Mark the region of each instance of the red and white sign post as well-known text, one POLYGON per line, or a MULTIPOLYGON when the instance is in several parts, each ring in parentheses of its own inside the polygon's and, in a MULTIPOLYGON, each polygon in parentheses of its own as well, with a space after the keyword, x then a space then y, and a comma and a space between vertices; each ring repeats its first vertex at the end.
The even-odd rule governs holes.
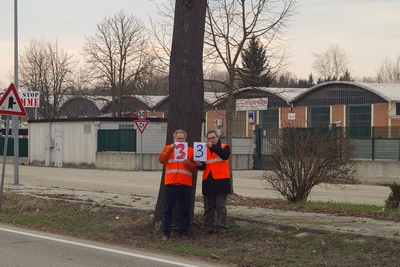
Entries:
POLYGON ((136 112, 136 116, 138 119, 134 121, 137 127, 142 135, 149 122, 149 120, 146 120, 148 114, 146 110, 143 108, 139 108, 136 112))
POLYGON ((146 120, 148 114, 145 108, 139 108, 136 112, 136 114, 137 120, 134 120, 135 123, 141 135, 140 142, 140 170, 144 169, 143 168, 143 165, 142 148, 143 147, 142 142, 142 135, 147 126, 149 122, 149 120, 146 120))

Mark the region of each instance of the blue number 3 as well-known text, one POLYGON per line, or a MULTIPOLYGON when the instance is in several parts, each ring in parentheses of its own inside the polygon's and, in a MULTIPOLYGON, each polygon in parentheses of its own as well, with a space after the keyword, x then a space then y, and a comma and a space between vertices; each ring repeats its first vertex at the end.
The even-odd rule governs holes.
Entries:
POLYGON ((200 155, 197 153, 196 153, 195 157, 198 158, 203 156, 204 152, 202 151, 203 147, 203 145, 199 144, 198 146, 197 144, 197 149, 199 149, 195 152, 199 152, 202 153, 200 155))

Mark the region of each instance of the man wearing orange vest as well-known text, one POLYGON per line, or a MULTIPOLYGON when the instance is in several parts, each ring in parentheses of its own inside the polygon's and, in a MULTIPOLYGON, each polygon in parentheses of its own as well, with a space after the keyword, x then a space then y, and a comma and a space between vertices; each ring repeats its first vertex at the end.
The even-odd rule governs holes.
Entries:
POLYGON ((207 131, 207 157, 206 162, 196 162, 199 170, 204 170, 202 180, 202 192, 204 196, 204 224, 205 234, 211 234, 215 232, 214 222, 215 214, 217 215, 218 229, 218 233, 220 237, 226 236, 228 232, 227 219, 227 210, 226 206, 227 200, 227 194, 231 192, 231 182, 230 177, 229 162, 228 160, 231 153, 230 147, 226 144, 222 144, 219 136, 215 130, 207 131))
POLYGON ((163 233, 162 240, 166 241, 170 238, 171 228, 173 217, 173 209, 178 197, 181 211, 179 222, 179 235, 183 238, 187 238, 190 224, 190 211, 192 180, 192 172, 197 171, 197 167, 193 160, 193 149, 189 146, 186 155, 184 149, 180 149, 176 142, 186 142, 187 136, 186 132, 182 130, 176 130, 173 135, 174 143, 167 145, 159 155, 158 159, 161 164, 165 164, 165 174, 164 179, 165 187, 165 191, 163 219, 163 233), (178 148, 179 154, 175 156, 174 148, 178 148), (180 157, 184 160, 179 159, 180 157))

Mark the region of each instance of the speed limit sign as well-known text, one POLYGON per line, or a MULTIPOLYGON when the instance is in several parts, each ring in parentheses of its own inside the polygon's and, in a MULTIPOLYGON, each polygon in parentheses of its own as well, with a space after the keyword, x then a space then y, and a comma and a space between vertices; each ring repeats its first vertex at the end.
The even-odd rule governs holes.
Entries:
POLYGON ((145 120, 147 118, 148 114, 146 110, 147 109, 141 108, 139 108, 136 112, 136 117, 140 120, 145 120))

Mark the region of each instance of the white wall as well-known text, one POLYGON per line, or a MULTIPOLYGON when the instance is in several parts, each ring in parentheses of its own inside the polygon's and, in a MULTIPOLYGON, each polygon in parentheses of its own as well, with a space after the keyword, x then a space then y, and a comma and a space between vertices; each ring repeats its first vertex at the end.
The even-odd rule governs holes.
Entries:
POLYGON ((61 152, 63 165, 66 164, 78 165, 83 163, 89 165, 94 165, 95 163, 97 146, 97 131, 98 127, 95 122, 88 121, 82 122, 65 122, 29 123, 29 163, 36 163, 34 162, 45 164, 46 158, 50 161, 50 166, 54 166, 55 156, 55 149, 50 143, 46 142, 46 137, 49 136, 51 140, 55 140, 55 133, 58 132, 62 133, 62 148, 61 152))
MULTIPOLYGON (((97 153, 97 135, 98 129, 119 129, 120 125, 126 128, 137 128, 133 121, 118 121, 114 120, 106 121, 93 120, 95 121, 86 120, 78 121, 57 120, 52 122, 39 122, 29 123, 29 164, 39 164, 44 165, 49 162, 48 166, 55 166, 55 147, 51 148, 46 140, 46 136, 50 136, 50 139, 54 140, 56 131, 62 134, 62 165, 67 166, 82 166, 84 165, 115 169, 132 169, 136 170, 140 168, 138 158, 141 153, 146 160, 142 167, 146 169, 160 169, 157 160, 158 155, 165 145, 167 132, 167 122, 149 122, 143 133, 137 132, 137 153, 123 152, 121 153, 117 152, 97 153)), ((238 169, 252 169, 252 159, 253 143, 252 139, 246 138, 233 139, 233 154, 236 154, 233 166, 237 166, 238 169), (239 155, 245 156, 239 159, 239 155)), ((204 139, 198 141, 205 141, 205 137, 204 139)))
POLYGON ((45 160, 46 154, 46 135, 49 134, 49 124, 28 124, 28 131, 30 135, 33 134, 29 137, 28 150, 28 158, 31 159, 39 161, 43 161, 43 165, 45 160))
POLYGON ((142 135, 138 130, 137 133, 137 154, 142 152, 148 154, 154 153, 158 154, 162 150, 166 143, 167 127, 167 122, 152 122, 147 125, 145 130, 142 135), (142 146, 141 144, 142 141, 142 146))

